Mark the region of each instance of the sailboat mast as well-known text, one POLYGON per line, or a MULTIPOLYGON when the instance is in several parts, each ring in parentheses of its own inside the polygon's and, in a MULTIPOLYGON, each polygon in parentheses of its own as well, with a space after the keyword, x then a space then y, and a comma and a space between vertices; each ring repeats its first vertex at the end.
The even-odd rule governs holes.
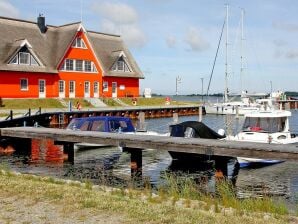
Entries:
POLYGON ((243 90, 242 87, 243 79, 242 81, 243 77, 243 69, 244 71, 243 64, 243 49, 244 33, 243 29, 244 27, 243 28, 244 20, 244 9, 241 9, 241 53, 240 60, 241 64, 240 73, 240 86, 241 91, 243 90))
POLYGON ((224 98, 224 102, 227 102, 228 100, 228 18, 229 6, 227 3, 226 8, 226 54, 225 71, 225 85, 224 98))

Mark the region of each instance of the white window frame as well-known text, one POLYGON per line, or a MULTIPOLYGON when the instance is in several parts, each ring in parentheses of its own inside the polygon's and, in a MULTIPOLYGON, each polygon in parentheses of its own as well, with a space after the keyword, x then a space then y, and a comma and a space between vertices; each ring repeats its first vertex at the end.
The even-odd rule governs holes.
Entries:
POLYGON ((131 72, 131 70, 128 65, 124 59, 119 58, 113 65, 111 70, 113 71, 126 72, 131 72), (121 66, 121 70, 120 68, 121 66))
POLYGON ((78 59, 74 59, 66 58, 61 65, 60 68, 61 71, 74 72, 79 72, 92 73, 96 73, 98 72, 95 65, 93 61, 78 59), (78 68, 77 64, 78 61, 82 61, 82 70, 78 70, 78 68), (70 61, 72 61, 72 70, 68 69, 67 66, 69 66, 70 61), (89 70, 87 70, 86 67, 87 62, 90 63, 90 68, 89 66, 87 67, 91 69, 89 70))
POLYGON ((59 80, 58 83, 58 89, 59 93, 65 93, 65 81, 63 80, 59 80))
POLYGON ((103 83, 103 92, 108 92, 109 87, 108 89, 108 83, 109 82, 105 81, 103 83))
POLYGON ((74 80, 70 80, 69 83, 69 93, 75 93, 75 81, 74 80))
POLYGON ((30 58, 31 54, 27 52, 19 52, 19 64, 22 65, 30 65, 30 58), (26 56, 25 60, 27 61, 24 63, 21 61, 22 57, 22 55, 26 56))
POLYGON ((29 78, 21 78, 20 81, 20 90, 23 91, 28 91, 29 90, 28 79, 29 78), (24 88, 22 88, 23 84, 22 86, 22 81, 26 81, 26 87, 24 88))
POLYGON ((73 61, 75 61, 75 71, 80 71, 78 72, 84 71, 84 63, 85 65, 84 60, 78 59, 73 61), (81 66, 80 67, 78 65, 79 63, 77 62, 81 62, 81 66), (79 67, 80 69, 78 69, 79 67))
POLYGON ((73 43, 72 46, 74 48, 76 48, 87 49, 86 45, 82 37, 76 37, 76 38, 73 43))
POLYGON ((74 71, 75 69, 75 62, 74 61, 76 60, 72 59, 65 59, 65 64, 64 62, 65 68, 65 70, 68 71, 74 71), (69 67, 70 68, 69 64, 70 66, 70 62, 72 62, 72 68, 73 69, 68 69, 68 65, 69 67))

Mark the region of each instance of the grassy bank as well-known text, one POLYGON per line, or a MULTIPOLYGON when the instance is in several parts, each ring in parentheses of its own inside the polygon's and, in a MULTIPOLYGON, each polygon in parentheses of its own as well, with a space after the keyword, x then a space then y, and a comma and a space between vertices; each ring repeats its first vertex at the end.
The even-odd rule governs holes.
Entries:
MULTIPOLYGON (((166 105, 166 98, 164 97, 159 97, 145 98, 141 97, 139 98, 135 98, 136 100, 136 105, 139 106, 157 106, 166 105)), ((178 101, 169 100, 169 104, 172 105, 181 105, 194 104, 194 102, 178 101)), ((120 98, 121 101, 128 105, 133 105, 133 103, 132 103, 134 98, 120 98)))
MULTIPOLYGON (((0 108, 1 109, 27 109, 29 108, 34 109, 38 109, 39 107, 44 108, 65 108, 66 106, 61 103, 62 102, 57 99, 52 98, 50 99, 2 99, 2 104, 0 108)), ((72 106, 75 107, 77 102, 80 102, 81 106, 84 107, 92 107, 92 105, 87 101, 83 99, 75 98, 73 99, 64 99, 64 103, 68 106, 68 102, 70 101, 72 102, 72 106)))
MULTIPOLYGON (((70 101, 75 109, 78 101, 81 105, 82 109, 86 108, 90 108, 95 107, 87 101, 82 98, 78 98, 70 99, 66 98, 61 100, 53 98, 49 99, 1 99, 0 109, 27 109, 29 108, 34 109, 38 109, 39 107, 44 108, 67 108, 70 101)), ((166 103, 165 98, 157 97, 149 98, 145 98, 139 97, 136 101, 136 106, 164 106, 166 103)), ((111 98, 104 98, 100 100, 102 100, 106 105, 111 107, 116 106, 118 107, 123 105, 117 101, 111 98)), ((133 106, 132 98, 120 98, 118 99, 128 106, 133 106)), ((193 104, 193 102, 175 101, 170 101, 170 105, 182 105, 193 104)))
POLYGON ((288 223, 298 221, 297 219, 284 215, 259 212, 249 212, 245 211, 239 212, 232 209, 225 209, 218 204, 206 206, 208 203, 195 200, 183 199, 168 196, 160 191, 158 195, 154 195, 149 189, 142 191, 118 189, 109 189, 104 187, 94 186, 89 182, 82 184, 78 182, 74 182, 58 180, 51 178, 39 177, 28 175, 18 175, 2 171, 0 174, 0 209, 1 207, 0 220, 1 223, 19 222, 28 223, 54 223, 71 221, 71 223, 181 223, 249 223, 288 223))

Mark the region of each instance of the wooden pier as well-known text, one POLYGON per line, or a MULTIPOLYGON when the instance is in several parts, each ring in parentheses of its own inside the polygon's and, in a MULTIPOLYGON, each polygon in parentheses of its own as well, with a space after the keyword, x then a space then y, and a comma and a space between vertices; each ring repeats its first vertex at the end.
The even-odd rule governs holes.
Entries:
POLYGON ((202 113, 205 114, 205 109, 198 105, 166 105, 164 106, 140 106, 126 107, 100 108, 91 110, 81 110, 65 111, 49 112, 45 112, 40 108, 35 114, 29 109, 25 115, 21 117, 14 117, 13 111, 10 111, 10 115, 4 121, 0 121, 0 128, 22 126, 32 126, 35 124, 45 127, 61 127, 65 126, 69 123, 72 118, 82 117, 99 116, 116 116, 129 117, 133 119, 137 119, 141 112, 145 114, 145 118, 153 118, 172 117, 174 113, 180 116, 186 116, 199 115, 200 108, 202 108, 202 113))
POLYGON ((286 145, 278 144, 256 143, 248 142, 242 142, 222 140, 205 139, 195 138, 187 138, 164 136, 142 135, 118 133, 92 132, 86 132, 52 128, 19 127, 14 128, 0 128, 0 138, 6 137, 32 139, 51 139, 58 142, 72 143, 81 142, 101 144, 139 149, 152 149, 188 153, 235 157, 242 157, 265 158, 269 159, 292 160, 298 161, 298 146, 290 144, 286 145))
POLYGON ((172 151, 170 152, 186 153, 191 156, 198 155, 207 155, 215 161, 215 167, 223 171, 224 174, 227 174, 227 165, 229 159, 237 157, 263 158, 267 159, 290 160, 298 161, 298 149, 297 145, 286 145, 259 143, 243 142, 240 143, 235 141, 217 140, 193 138, 184 138, 164 136, 158 136, 116 133, 72 131, 63 129, 47 128, 23 127, 18 127, 14 128, 0 128, 0 139, 12 138, 15 143, 21 140, 21 145, 30 145, 31 139, 49 139, 54 140, 55 144, 64 146, 64 152, 68 154, 69 161, 73 162, 75 158, 74 151, 74 144, 78 142, 82 142, 99 144, 103 144, 122 147, 124 151, 131 152, 131 163, 134 164, 132 168, 132 172, 140 171, 142 164, 142 149, 150 149, 172 151))

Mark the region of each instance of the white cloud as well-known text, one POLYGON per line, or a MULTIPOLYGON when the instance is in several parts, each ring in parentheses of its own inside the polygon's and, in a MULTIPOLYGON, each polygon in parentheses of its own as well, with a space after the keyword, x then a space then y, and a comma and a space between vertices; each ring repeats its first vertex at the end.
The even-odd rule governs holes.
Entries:
POLYGON ((170 48, 174 48, 176 45, 176 38, 173 36, 168 36, 166 39, 167 46, 170 48))
POLYGON ((15 18, 19 16, 19 12, 17 8, 12 5, 12 4, 5 0, 0 0, 0 15, 3 16, 15 18))
POLYGON ((134 8, 133 8, 128 5, 121 3, 114 3, 107 2, 97 5, 93 4, 93 11, 100 14, 103 18, 100 23, 101 31, 114 34, 120 34, 123 38, 126 44, 130 46, 130 47, 134 47, 139 48, 144 46, 146 42, 146 37, 143 31, 139 28, 138 21, 138 17, 137 13, 134 8))
POLYGON ((116 24, 132 24, 137 22, 138 18, 137 13, 134 9, 128 5, 121 3, 115 3, 105 2, 101 4, 94 4, 93 10, 100 13, 102 17, 103 17, 115 23, 116 24))
POLYGON ((187 32, 185 40, 186 42, 193 51, 201 51, 206 50, 209 46, 208 42, 204 39, 199 30, 193 27, 190 27, 187 32))

